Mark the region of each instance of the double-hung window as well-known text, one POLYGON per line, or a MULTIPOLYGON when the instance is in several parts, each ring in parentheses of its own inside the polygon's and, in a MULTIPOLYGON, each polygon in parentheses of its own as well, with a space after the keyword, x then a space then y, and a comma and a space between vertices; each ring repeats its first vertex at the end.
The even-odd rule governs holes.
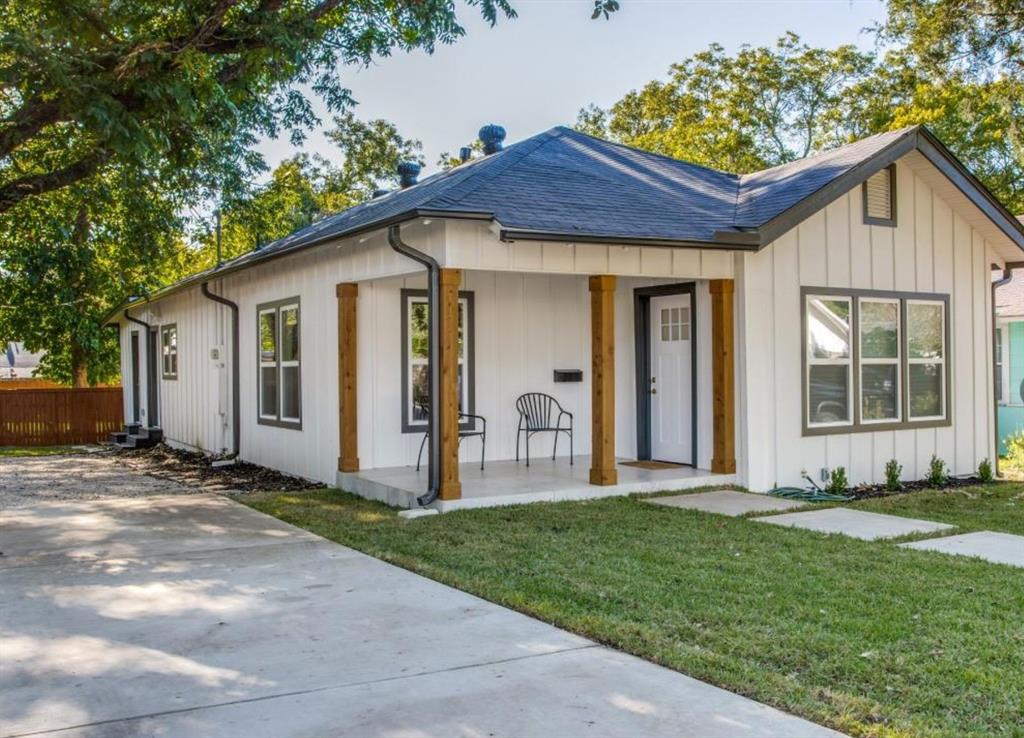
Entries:
POLYGON ((301 356, 299 299, 297 297, 258 306, 258 420, 263 424, 301 428, 301 383, 300 378, 301 356))
MULTIPOLYGON (((422 432, 426 429, 429 400, 429 360, 428 356, 429 336, 429 307, 426 290, 405 289, 401 291, 403 320, 402 333, 402 402, 402 432, 422 432)), ((473 292, 461 291, 458 312, 458 380, 459 412, 472 413, 474 405, 473 326, 473 292)), ((467 420, 461 427, 466 428, 472 427, 472 420, 467 420)))
POLYGON ((803 410, 805 434, 864 431, 949 424, 948 331, 948 296, 870 291, 803 288, 804 359, 803 410))
POLYGON ((177 332, 176 324, 168 324, 161 326, 161 366, 162 378, 166 380, 176 380, 178 377, 178 355, 177 332))

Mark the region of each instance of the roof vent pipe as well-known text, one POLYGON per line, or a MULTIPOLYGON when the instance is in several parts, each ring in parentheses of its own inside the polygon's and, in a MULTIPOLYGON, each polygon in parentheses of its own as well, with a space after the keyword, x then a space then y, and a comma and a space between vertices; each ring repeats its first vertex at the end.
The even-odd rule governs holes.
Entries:
POLYGON ((417 162, 407 161, 399 164, 397 170, 400 180, 400 185, 403 189, 417 184, 417 179, 422 167, 417 162))
POLYGON ((479 138, 483 145, 483 150, 485 155, 490 155, 503 149, 503 142, 506 136, 506 131, 502 126, 494 124, 489 124, 482 127, 478 134, 479 138))
POLYGON ((460 147, 459 154, 460 162, 464 164, 469 161, 472 157, 472 148, 468 146, 460 147))

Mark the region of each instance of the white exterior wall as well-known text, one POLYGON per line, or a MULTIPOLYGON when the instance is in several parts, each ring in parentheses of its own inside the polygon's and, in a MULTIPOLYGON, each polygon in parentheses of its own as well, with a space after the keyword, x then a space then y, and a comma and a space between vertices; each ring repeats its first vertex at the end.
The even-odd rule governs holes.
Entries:
MULTIPOLYGON (((731 277, 733 266, 730 254, 653 248, 528 243, 504 244, 479 223, 435 223, 403 227, 403 238, 414 247, 430 252, 442 265, 465 268, 463 289, 475 292, 475 411, 488 419, 487 459, 515 458, 516 397, 526 391, 542 391, 556 396, 575 417, 574 453, 590 453, 590 301, 587 274, 619 273, 616 301, 616 370, 617 454, 633 459, 636 455, 633 287, 684 281, 697 281, 698 369, 698 465, 707 468, 711 456, 710 303, 705 277, 731 277), (509 257, 504 264, 483 271, 472 257, 484 251, 509 257), (582 383, 553 383, 555 369, 583 369, 582 383)), ((413 262, 392 252, 382 235, 323 246, 212 281, 210 290, 238 303, 240 320, 241 458, 303 477, 334 483, 338 454, 337 325, 336 283, 359 282, 358 345, 359 456, 363 468, 415 464, 422 433, 401 433, 401 288, 426 288, 425 272, 413 262), (302 430, 257 424, 256 305, 294 297, 300 301, 302 430)), ((132 310, 130 314, 155 325, 178 324, 179 379, 160 381, 160 424, 169 443, 218 454, 231 448, 230 312, 202 296, 198 286, 132 310), (219 363, 210 360, 210 348, 224 346, 219 363)), ((122 365, 125 378, 130 376, 130 332, 134 325, 122 322, 122 365)), ((530 449, 538 457, 551 452, 551 435, 536 435, 530 449)), ((479 458, 478 439, 466 439, 461 456, 468 462, 479 458)), ((145 346, 143 342, 141 395, 145 407, 145 346)), ((126 417, 131 412, 130 380, 126 380, 126 417)), ((560 440, 560 455, 569 453, 565 437, 560 440)))
MULTIPOLYGON (((464 274, 462 289, 473 293, 475 325, 475 413, 488 418, 487 459, 514 459, 518 416, 515 406, 517 396, 534 390, 554 396, 574 417, 574 451, 577 455, 590 453, 591 420, 590 292, 586 276, 467 270, 464 274), (553 369, 582 369, 582 383, 554 383, 553 369)), ((423 433, 401 433, 402 348, 401 343, 401 289, 425 289, 425 277, 421 274, 360 284, 358 309, 358 338, 361 349, 358 367, 359 419, 359 458, 364 468, 414 465, 423 433)), ((616 453, 627 458, 636 457, 636 408, 633 288, 675 281, 625 277, 618 280, 616 295, 616 453)), ((706 312, 710 308, 706 280, 697 288, 699 428, 703 431, 698 440, 699 466, 710 466, 710 327, 706 312)), ((531 443, 531 454, 538 457, 552 453, 553 434, 538 434, 531 443)), ((479 460, 479 439, 471 438, 462 442, 462 461, 479 460)), ((559 439, 559 457, 569 454, 567 438, 559 439)))
POLYGON ((924 478, 932 453, 945 460, 954 474, 974 472, 982 458, 994 458, 990 265, 1000 260, 992 246, 903 160, 897 163, 897 227, 869 226, 863 223, 860 186, 827 206, 760 252, 737 255, 737 279, 740 406, 739 448, 760 450, 745 455, 739 469, 742 483, 758 491, 778 485, 803 485, 802 469, 817 480, 821 468, 845 467, 852 484, 884 481, 884 462, 895 457, 903 466, 904 479, 924 478), (868 432, 803 437, 801 425, 802 391, 801 286, 945 293, 950 295, 950 341, 947 364, 951 379, 952 426, 926 429, 868 432))

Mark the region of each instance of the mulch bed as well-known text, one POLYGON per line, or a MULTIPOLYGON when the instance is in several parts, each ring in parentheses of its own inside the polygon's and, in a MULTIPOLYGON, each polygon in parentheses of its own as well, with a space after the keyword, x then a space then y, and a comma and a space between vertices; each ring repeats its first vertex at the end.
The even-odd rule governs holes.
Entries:
POLYGON ((846 493, 858 500, 893 496, 923 490, 945 490, 978 485, 983 483, 978 477, 973 476, 949 477, 944 485, 936 486, 924 480, 915 481, 902 483, 901 489, 893 491, 886 488, 884 484, 874 485, 859 485, 848 489, 846 493))
POLYGON ((151 448, 119 451, 116 457, 123 464, 133 470, 153 477, 175 481, 184 485, 201 488, 213 492, 234 492, 245 493, 279 491, 294 491, 325 487, 322 483, 314 482, 249 463, 241 462, 225 466, 213 466, 210 458, 200 453, 174 449, 163 443, 151 448))

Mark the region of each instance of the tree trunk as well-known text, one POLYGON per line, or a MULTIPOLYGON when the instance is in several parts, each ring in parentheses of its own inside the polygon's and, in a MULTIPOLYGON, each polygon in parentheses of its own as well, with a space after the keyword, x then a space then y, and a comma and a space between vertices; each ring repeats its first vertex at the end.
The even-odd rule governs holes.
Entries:
POLYGON ((83 388, 88 386, 88 364, 85 350, 76 343, 72 343, 70 354, 70 365, 72 384, 73 388, 83 388))

